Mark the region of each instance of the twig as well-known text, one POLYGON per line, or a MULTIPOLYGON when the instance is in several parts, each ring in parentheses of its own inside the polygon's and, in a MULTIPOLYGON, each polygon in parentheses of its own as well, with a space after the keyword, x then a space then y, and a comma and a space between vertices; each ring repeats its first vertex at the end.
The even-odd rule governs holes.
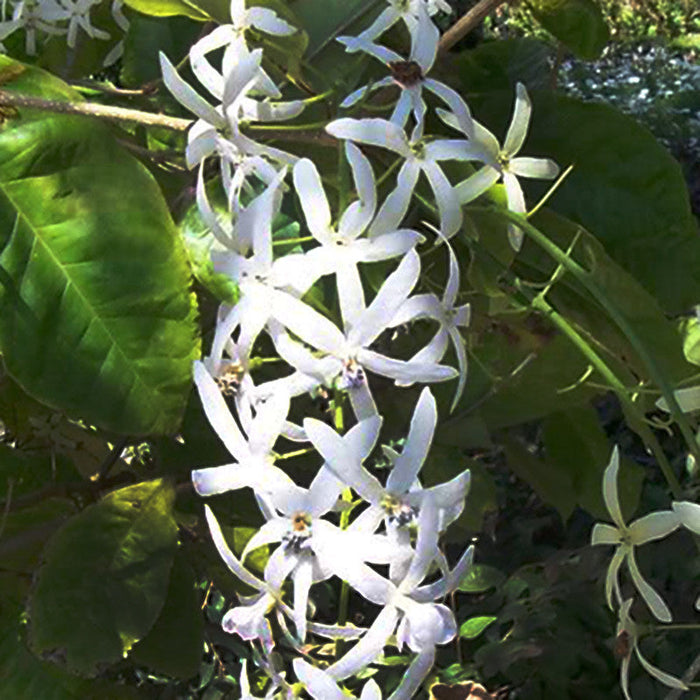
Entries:
POLYGON ((445 53, 474 28, 489 14, 500 5, 511 1, 509 0, 480 0, 475 6, 466 13, 451 27, 443 34, 439 42, 438 51, 441 55, 445 53))
POLYGON ((0 106, 22 107, 58 113, 91 116, 117 121, 139 123, 151 126, 157 126, 176 131, 184 131, 192 125, 193 121, 174 117, 137 110, 85 102, 69 102, 49 100, 0 90, 0 106))
POLYGON ((12 477, 8 477, 7 484, 7 495, 3 511, 2 518, 0 521, 0 539, 1 539, 5 529, 12 499, 12 493, 14 484, 14 480, 12 477))
MULTIPOLYGON (((682 677, 683 682, 687 684, 691 682, 700 672, 700 655, 698 655, 690 665, 682 677)), ((678 700, 685 691, 681 689, 672 689, 666 696, 664 700, 678 700)))

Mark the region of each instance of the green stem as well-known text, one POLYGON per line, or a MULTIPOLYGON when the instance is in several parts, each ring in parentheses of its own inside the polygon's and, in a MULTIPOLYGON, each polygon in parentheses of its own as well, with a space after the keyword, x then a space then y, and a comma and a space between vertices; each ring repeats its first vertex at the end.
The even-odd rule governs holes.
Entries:
POLYGON ((652 626, 652 629, 657 632, 673 631, 694 630, 700 630, 700 623, 673 623, 669 624, 661 625, 656 625, 652 626))
MULTIPOLYGON (((501 207, 474 207, 478 211, 496 211, 509 221, 515 224, 530 238, 585 287, 591 295, 606 311, 623 333, 646 366, 652 379, 660 389, 691 453, 700 463, 700 450, 691 427, 680 408, 671 388, 655 360, 630 324, 614 303, 598 285, 587 270, 575 261, 522 216, 501 207)), ((682 489, 665 455, 662 460, 654 446, 650 445, 658 459, 662 470, 675 498, 682 498, 682 489)))

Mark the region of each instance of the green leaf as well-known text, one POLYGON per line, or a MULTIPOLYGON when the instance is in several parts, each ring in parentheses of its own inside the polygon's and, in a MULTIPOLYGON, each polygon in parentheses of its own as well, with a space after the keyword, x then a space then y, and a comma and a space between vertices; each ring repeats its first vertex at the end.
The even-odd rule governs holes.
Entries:
POLYGON ((587 60, 594 60, 599 57, 610 38, 610 32, 599 6, 594 0, 530 0, 528 6, 537 20, 553 35, 578 57, 587 60))
POLYGON ((695 365, 700 365, 700 323, 697 317, 693 317, 682 322, 680 328, 683 341, 683 352, 686 359, 691 363, 695 365))
POLYGON ((188 0, 125 0, 126 5, 143 14, 158 17, 165 17, 177 15, 182 15, 198 21, 207 21, 212 18, 206 11, 200 8, 202 3, 195 3, 188 0))
POLYGON ((158 673, 184 680, 189 679, 197 673, 200 667, 203 653, 203 619, 200 597, 197 591, 194 571, 180 550, 176 556, 172 568, 167 596, 161 612, 153 627, 146 637, 136 643, 131 652, 131 658, 139 664, 143 664, 158 673))
POLYGON ((103 665, 116 662, 151 629, 163 606, 168 589, 168 581, 177 544, 177 526, 172 513, 174 488, 160 480, 141 483, 115 491, 68 521, 48 542, 30 602, 30 641, 36 653, 51 653, 56 658, 64 659, 69 671, 93 676, 103 665))
MULTIPOLYGON (((174 432, 178 427, 190 388, 191 361, 198 355, 194 299, 191 295, 186 257, 160 191, 150 174, 115 141, 108 127, 88 118, 20 110, 20 117, 8 118, 0 132, 0 345, 8 372, 28 393, 48 405, 117 432, 135 434, 174 432)), ((0 57, 0 72, 21 72, 3 88, 50 99, 80 99, 65 84, 49 75, 0 57)))
POLYGON ((492 623, 498 619, 496 616, 478 616, 467 620, 460 626, 459 633, 459 637, 467 639, 474 639, 483 633, 492 623))
POLYGON ((548 461, 541 460, 528 451, 524 445, 512 438, 505 438, 504 443, 509 467, 517 476, 530 485, 533 489, 544 502, 556 508, 565 523, 576 506, 576 494, 571 475, 566 471, 559 469, 548 461))
POLYGON ((458 588, 461 592, 476 594, 483 593, 493 588, 497 588, 502 584, 505 579, 504 574, 497 568, 487 565, 473 564, 468 573, 459 583, 458 588))

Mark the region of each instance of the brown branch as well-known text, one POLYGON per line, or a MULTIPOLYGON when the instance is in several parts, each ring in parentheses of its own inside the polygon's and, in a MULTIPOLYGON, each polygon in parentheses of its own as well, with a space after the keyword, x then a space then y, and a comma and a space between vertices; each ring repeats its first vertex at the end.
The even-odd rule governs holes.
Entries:
POLYGON ((445 53, 474 28, 489 14, 500 5, 511 1, 509 0, 480 0, 477 4, 466 13, 452 26, 443 34, 439 42, 438 51, 441 55, 445 53))
POLYGON ((69 102, 49 100, 0 90, 0 106, 7 106, 34 109, 57 113, 90 116, 116 121, 141 123, 150 126, 157 126, 176 131, 184 131, 194 124, 192 120, 184 119, 137 110, 85 102, 69 102))

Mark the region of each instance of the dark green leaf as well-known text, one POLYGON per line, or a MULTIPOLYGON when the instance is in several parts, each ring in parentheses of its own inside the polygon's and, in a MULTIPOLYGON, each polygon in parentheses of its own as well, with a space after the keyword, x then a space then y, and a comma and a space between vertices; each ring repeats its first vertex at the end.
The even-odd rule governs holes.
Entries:
POLYGON ((195 675, 199 669, 203 653, 203 615, 201 609, 201 597, 196 588, 194 571, 182 553, 178 551, 173 564, 167 596, 162 610, 151 631, 133 647, 130 657, 138 664, 142 664, 159 673, 185 680, 195 675))
POLYGON ((171 511, 174 499, 174 489, 160 480, 141 483, 115 491, 68 521, 52 538, 45 549, 44 558, 31 599, 30 640, 37 653, 49 653, 65 661, 69 670, 87 675, 95 674, 102 665, 116 662, 149 632, 160 612, 166 597, 170 572, 177 545, 177 526, 171 511))
MULTIPOLYGON (((199 353, 185 254, 157 185, 141 165, 118 145, 108 128, 92 119, 21 110, 20 118, 7 119, 0 133, 0 341, 7 370, 29 394, 52 406, 119 432, 137 434, 176 431, 189 393, 191 360, 199 353)), ((52 99, 78 99, 66 85, 41 71, 20 66, 21 74, 4 88, 52 99)), ((0 70, 16 70, 18 65, 2 57, 0 70)))
POLYGON ((499 587, 505 579, 504 574, 494 566, 475 564, 470 567, 468 574, 459 582, 458 589, 463 592, 476 594, 483 593, 493 588, 499 587))
POLYGON ((553 35, 578 57, 587 60, 593 60, 599 57, 609 40, 610 33, 599 5, 593 0, 530 0, 528 5, 536 19, 553 35))

